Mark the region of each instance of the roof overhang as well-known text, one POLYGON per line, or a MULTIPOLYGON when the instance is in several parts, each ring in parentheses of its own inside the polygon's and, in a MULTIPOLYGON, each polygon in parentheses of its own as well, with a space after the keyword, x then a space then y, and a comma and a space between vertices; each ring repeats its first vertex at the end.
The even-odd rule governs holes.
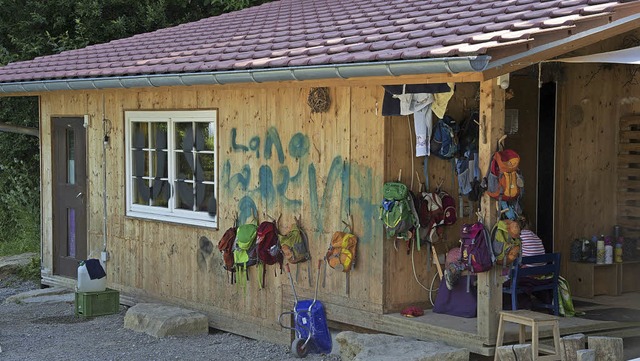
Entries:
POLYGON ((260 69, 252 69, 216 72, 207 72, 164 74, 156 74, 87 78, 57 79, 4 83, 0 83, 0 93, 34 93, 51 91, 150 87, 205 85, 215 85, 245 83, 260 83, 290 81, 299 81, 333 79, 348 79, 368 77, 389 77, 412 76, 431 74, 453 74, 483 71, 489 63, 490 57, 485 55, 478 56, 454 57, 427 59, 392 61, 369 63, 355 63, 260 69))
POLYGON ((554 41, 545 42, 538 44, 530 44, 524 43, 520 45, 527 48, 522 51, 516 51, 516 48, 511 49, 511 55, 499 58, 494 57, 483 72, 484 79, 491 79, 503 74, 507 73, 554 58, 586 46, 638 28, 640 23, 640 13, 635 13, 593 28, 570 35, 554 41))
POLYGON ((606 63, 627 64, 640 65, 640 46, 631 48, 613 51, 594 54, 567 58, 561 58, 549 61, 559 62, 578 63, 606 63))

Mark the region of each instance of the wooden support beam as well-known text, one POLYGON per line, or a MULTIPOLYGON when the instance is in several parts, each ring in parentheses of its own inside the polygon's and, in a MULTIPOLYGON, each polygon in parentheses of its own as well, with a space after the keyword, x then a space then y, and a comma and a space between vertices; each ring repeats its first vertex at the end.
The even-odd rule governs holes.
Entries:
POLYGON ((8 132, 22 134, 30 135, 34 136, 39 137, 39 129, 30 127, 19 126, 11 124, 5 123, 0 122, 0 131, 3 132, 8 132))
MULTIPOLYGON (((479 165, 481 170, 487 170, 498 140, 504 133, 505 105, 505 91, 499 87, 495 78, 480 83, 480 120, 479 165)), ((494 344, 497 333, 499 315, 502 305, 501 267, 494 267, 491 271, 478 274, 478 302, 477 333, 488 344, 494 344)), ((497 218, 496 201, 492 199, 485 193, 481 200, 481 208, 482 216, 486 226, 490 229, 497 218)))

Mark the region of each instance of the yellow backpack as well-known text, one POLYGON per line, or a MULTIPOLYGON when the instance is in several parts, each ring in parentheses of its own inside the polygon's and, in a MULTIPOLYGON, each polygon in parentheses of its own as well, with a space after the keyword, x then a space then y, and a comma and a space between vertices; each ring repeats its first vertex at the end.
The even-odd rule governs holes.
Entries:
POLYGON ((352 233, 351 226, 347 225, 349 232, 338 231, 334 233, 325 257, 328 264, 331 268, 344 272, 349 272, 354 267, 358 238, 352 233))

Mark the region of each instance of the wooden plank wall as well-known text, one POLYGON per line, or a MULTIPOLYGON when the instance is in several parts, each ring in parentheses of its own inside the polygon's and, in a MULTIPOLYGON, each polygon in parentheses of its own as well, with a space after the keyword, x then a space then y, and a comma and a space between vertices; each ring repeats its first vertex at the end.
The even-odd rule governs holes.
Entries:
MULTIPOLYGON (((345 274, 328 269, 318 296, 326 303, 329 317, 338 320, 344 316, 332 310, 355 308, 378 313, 382 312, 382 230, 377 216, 383 178, 384 120, 378 109, 382 102, 382 87, 330 87, 332 105, 327 113, 311 113, 307 103, 309 88, 294 86, 263 88, 255 86, 219 86, 48 93, 41 96, 43 220, 52 219, 51 153, 51 116, 91 115, 88 129, 89 209, 89 253, 96 258, 102 249, 102 127, 103 111, 111 126, 110 140, 107 151, 107 245, 111 258, 106 264, 109 286, 140 296, 155 298, 207 312, 213 327, 260 339, 289 342, 289 334, 277 326, 277 317, 282 310, 290 310, 294 305, 282 301, 283 288, 290 288, 287 278, 272 266, 267 269, 266 289, 259 290, 255 270, 251 270, 249 284, 245 292, 238 286, 228 284, 220 253, 199 247, 201 237, 205 237, 215 246, 224 231, 232 225, 235 214, 247 215, 254 204, 263 220, 267 214, 276 217, 282 214, 280 231, 287 232, 299 214, 309 237, 313 262, 291 267, 297 289, 302 294, 312 294, 306 274, 309 266, 315 281, 317 261, 324 256, 333 232, 344 229, 341 221, 353 214, 355 232, 360 238, 356 268, 350 273, 350 286, 347 291, 345 274), (218 170, 219 230, 125 217, 124 111, 140 109, 213 109, 218 109, 218 170), (273 185, 284 184, 284 188, 265 193, 261 187, 258 173, 261 168, 273 174, 273 185), (274 147, 271 156, 266 156, 265 138, 278 136, 282 145, 282 159, 274 147), (248 149, 251 141, 260 141, 261 147, 248 149), (241 182, 244 171, 248 182, 241 182)), ((42 228, 45 275, 52 273, 51 222, 45 221, 42 228)))
MULTIPOLYGON (((563 272, 570 272, 568 265, 571 241, 578 237, 590 237, 595 234, 611 234, 613 226, 620 221, 618 204, 625 204, 627 195, 617 192, 618 182, 618 139, 621 118, 640 113, 640 77, 636 66, 604 64, 564 64, 557 67, 556 76, 559 80, 556 168, 557 189, 555 227, 555 250, 563 253, 563 272)), ((595 53, 629 47, 628 39, 640 39, 640 33, 634 32, 583 49, 574 55, 595 53)), ((627 230, 623 227, 623 235, 627 230)))
POLYGON ((640 115, 628 115, 622 117, 620 121, 617 167, 617 224, 624 229, 624 235, 627 237, 639 238, 640 234, 640 115))
MULTIPOLYGON (((435 266, 427 268, 427 259, 433 260, 426 247, 411 252, 404 241, 397 241, 387 240, 384 244, 385 260, 384 265, 385 283, 385 312, 397 312, 408 305, 418 305, 430 309, 428 293, 422 286, 428 289, 436 270, 435 266)), ((395 181, 402 169, 402 182, 410 186, 415 193, 421 188, 415 175, 417 171, 423 183, 423 157, 415 158, 415 135, 412 116, 395 116, 385 119, 386 134, 385 181, 395 181)), ((447 106, 447 113, 460 123, 471 111, 479 108, 478 95, 479 87, 478 83, 457 83, 454 95, 447 106)), ((454 197, 457 207, 458 193, 457 180, 454 176, 451 161, 443 160, 431 155, 428 160, 429 184, 431 192, 441 182, 442 188, 454 197)), ((445 254, 448 249, 458 245, 459 235, 459 226, 470 218, 458 219, 455 225, 445 227, 445 241, 435 246, 439 254, 445 254)), ((476 221, 474 216, 471 220, 476 221)), ((438 119, 434 117, 434 122, 438 119)))

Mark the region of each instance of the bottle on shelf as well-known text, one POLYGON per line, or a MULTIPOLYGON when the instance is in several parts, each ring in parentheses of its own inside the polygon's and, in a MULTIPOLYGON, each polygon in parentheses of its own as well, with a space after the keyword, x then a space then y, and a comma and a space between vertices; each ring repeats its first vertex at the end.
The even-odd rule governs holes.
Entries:
POLYGON ((613 246, 611 236, 606 236, 604 241, 605 247, 605 264, 612 264, 613 262, 613 246))
POLYGON ((604 264, 605 262, 605 250, 604 237, 602 234, 600 238, 598 238, 594 234, 593 239, 595 239, 597 243, 596 250, 596 263, 599 264, 604 264))
POLYGON ((617 239, 616 245, 614 253, 615 257, 615 262, 618 263, 622 263, 623 261, 623 248, 624 238, 620 235, 617 239))

